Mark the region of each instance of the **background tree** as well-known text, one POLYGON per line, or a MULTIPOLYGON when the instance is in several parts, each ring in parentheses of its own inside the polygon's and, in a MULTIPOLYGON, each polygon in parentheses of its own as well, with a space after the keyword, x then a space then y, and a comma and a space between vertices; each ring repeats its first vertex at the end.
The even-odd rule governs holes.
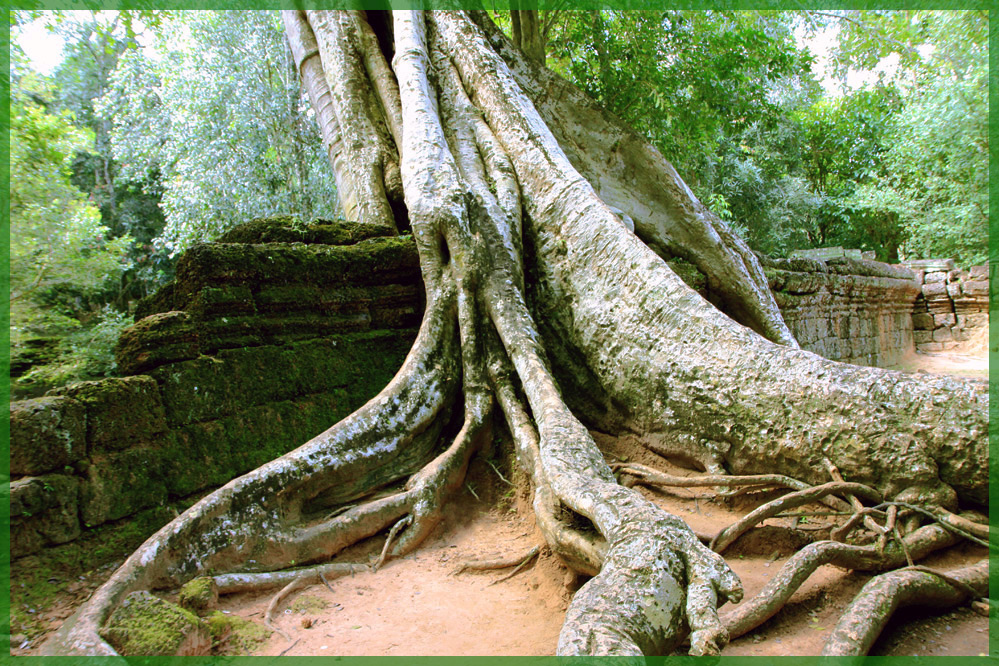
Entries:
POLYGON ((294 211, 309 219, 316 217, 335 218, 339 211, 334 181, 326 168, 316 168, 327 163, 310 109, 302 103, 299 84, 276 15, 272 12, 191 12, 176 12, 165 19, 148 46, 125 54, 113 74, 109 93, 101 100, 100 113, 111 121, 115 158, 120 166, 119 181, 136 184, 157 183, 167 224, 154 241, 173 255, 195 242, 208 240, 239 223, 253 218, 294 211))

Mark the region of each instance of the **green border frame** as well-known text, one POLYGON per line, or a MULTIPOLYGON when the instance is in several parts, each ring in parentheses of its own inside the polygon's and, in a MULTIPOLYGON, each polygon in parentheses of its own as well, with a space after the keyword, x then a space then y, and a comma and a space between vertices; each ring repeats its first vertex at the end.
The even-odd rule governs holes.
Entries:
MULTIPOLYGON (((989 10, 989 72, 990 259, 989 430, 990 454, 990 525, 999 528, 999 465, 993 464, 999 445, 999 368, 999 319, 995 316, 999 299, 999 228, 995 219, 999 209, 999 157, 997 116, 999 94, 999 6, 987 0, 773 0, 571 0, 567 3, 541 0, 529 3, 540 9, 557 4, 570 4, 573 9, 610 8, 628 10, 664 8, 679 9, 890 9, 989 10)), ((853 658, 805 657, 760 657, 682 657, 616 658, 506 657, 282 657, 282 664, 334 662, 352 666, 455 666, 467 664, 474 666, 554 666, 638 664, 661 666, 676 664, 718 664, 722 666, 805 665, 839 666, 859 661, 853 658)), ((48 10, 127 9, 219 9, 234 10, 296 8, 411 9, 455 9, 487 6, 494 9, 509 9, 510 0, 229 0, 12 0, 5 14, 14 9, 48 10)), ((10 636, 10 565, 9 418, 0 418, 0 637, 10 636)), ((18 657, 11 659, 43 662, 52 666, 129 664, 154 666, 181 663, 191 666, 224 663, 239 666, 257 666, 277 657, 189 658, 18 657)), ((9 193, 10 21, 6 20, 0 33, 3 46, 0 92, 7 100, 0 109, 0 122, 5 130, 0 138, 0 182, 9 193)), ((860 660, 874 666, 943 666, 997 663, 994 657, 865 657, 860 660)), ((5 324, 0 331, 0 365, 7 370, 0 375, 0 403, 10 401, 9 308, 1 308, 0 315, 5 324)), ((0 283, 9 295, 9 207, 0 210, 0 283)), ((990 599, 999 599, 999 572, 996 568, 996 538, 990 550, 990 599)), ((994 614, 989 619, 989 655, 999 655, 999 618, 994 614)), ((0 650, 6 652, 9 639, 0 638, 0 650)))

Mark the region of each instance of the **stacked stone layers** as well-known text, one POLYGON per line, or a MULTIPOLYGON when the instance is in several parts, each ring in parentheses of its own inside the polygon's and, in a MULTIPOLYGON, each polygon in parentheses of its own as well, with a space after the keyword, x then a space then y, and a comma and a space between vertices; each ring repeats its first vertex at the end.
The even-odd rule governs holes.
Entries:
POLYGON ((41 398, 11 403, 11 550, 14 557, 77 538, 83 529, 113 521, 226 482, 298 446, 355 410, 387 384, 409 351, 423 310, 419 265, 412 240, 384 236, 388 230, 343 223, 304 227, 286 219, 245 224, 218 243, 197 246, 180 259, 176 281, 139 307, 138 322, 121 336, 117 352, 118 365, 133 376, 80 383, 57 389, 41 398))
POLYGON ((920 293, 914 304, 912 316, 916 348, 921 351, 939 351, 951 348, 968 339, 974 330, 988 328, 989 286, 987 266, 975 266, 966 271, 958 270, 951 259, 906 262, 921 285, 920 293))

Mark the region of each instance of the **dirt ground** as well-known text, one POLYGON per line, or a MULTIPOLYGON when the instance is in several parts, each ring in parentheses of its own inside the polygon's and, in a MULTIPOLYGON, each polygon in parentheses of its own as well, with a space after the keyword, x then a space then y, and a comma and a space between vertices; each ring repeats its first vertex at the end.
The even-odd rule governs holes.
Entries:
MULTIPOLYGON (((571 596, 583 581, 572 578, 545 548, 533 562, 509 578, 510 569, 455 573, 462 562, 522 554, 542 542, 523 498, 516 499, 491 468, 477 461, 470 470, 469 479, 439 527, 419 550, 404 558, 389 562, 376 573, 360 573, 292 593, 279 608, 275 631, 252 655, 376 656, 411 655, 554 655, 563 616, 571 596)), ((732 642, 722 654, 734 656, 818 655, 838 616, 869 577, 825 565, 813 574, 780 613, 759 628, 732 642)), ((989 654, 988 620, 966 606, 952 610, 918 609, 897 613, 870 654, 877 655, 977 656, 989 654)), ((792 518, 775 518, 747 534, 726 551, 725 557, 744 583, 746 598, 752 597, 803 543, 802 533, 790 530, 792 518)), ((688 522, 695 531, 714 534, 769 498, 764 496, 718 499, 710 489, 676 489, 669 492, 641 489, 651 499, 688 522)), ((903 364, 905 370, 988 377, 987 346, 979 341, 947 353, 914 355, 903 364)), ((111 572, 110 568, 87 577, 44 612, 53 630, 111 572)), ((260 624, 274 591, 221 598, 219 609, 260 624)), ((921 562, 942 570, 964 566, 988 556, 985 549, 968 543, 921 562)), ((597 434, 598 442, 611 458, 648 463, 654 455, 623 440, 597 434)), ((339 555, 337 561, 365 562, 376 557, 382 545, 380 536, 339 555)), ((32 655, 44 639, 44 634, 24 643, 14 636, 11 654, 32 655)), ((808 519, 816 538, 825 538, 822 528, 832 519, 819 516, 808 519)), ((681 475, 695 472, 669 466, 665 471, 681 475)))

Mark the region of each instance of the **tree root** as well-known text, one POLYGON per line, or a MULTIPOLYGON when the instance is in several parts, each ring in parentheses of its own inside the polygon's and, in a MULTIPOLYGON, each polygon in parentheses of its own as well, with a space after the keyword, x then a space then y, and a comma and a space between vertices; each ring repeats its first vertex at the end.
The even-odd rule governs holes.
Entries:
POLYGON ((834 493, 845 493, 862 496, 871 501, 880 501, 881 495, 875 490, 861 484, 841 482, 833 482, 791 493, 766 504, 748 514, 742 519, 719 532, 711 543, 711 549, 720 554, 741 535, 763 520, 771 517, 787 509, 803 505, 834 493))
POLYGON ((960 604, 988 593, 989 560, 983 560, 975 565, 944 573, 918 567, 901 569, 875 577, 864 586, 844 613, 822 650, 822 656, 859 656, 866 655, 894 612, 899 608, 911 605, 928 605, 939 609, 960 604))
POLYGON ((454 575, 459 574, 467 570, 476 571, 481 571, 501 569, 517 566, 518 568, 530 561, 540 553, 540 546, 535 545, 525 553, 504 557, 485 560, 473 560, 464 562, 452 572, 454 575))
MULTIPOLYGON (((901 548, 887 548, 884 553, 879 553, 875 547, 849 545, 833 541, 821 541, 810 544, 791 557, 758 594, 723 616, 722 620, 731 637, 735 638, 750 631, 775 615, 809 576, 820 566, 830 564, 854 570, 871 571, 885 570, 904 565, 907 561, 901 548)), ((905 548, 912 558, 918 560, 939 549, 950 546, 957 542, 956 537, 937 525, 928 525, 917 530, 904 537, 905 548)))

